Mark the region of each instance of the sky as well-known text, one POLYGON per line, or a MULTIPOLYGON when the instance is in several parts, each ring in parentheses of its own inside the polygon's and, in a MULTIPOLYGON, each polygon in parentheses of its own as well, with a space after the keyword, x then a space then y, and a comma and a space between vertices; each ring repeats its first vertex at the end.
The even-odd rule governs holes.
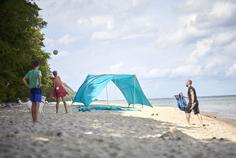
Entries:
MULTIPOLYGON (((160 98, 171 97, 175 94, 182 92, 186 93, 185 81, 190 78, 193 82, 193 85, 196 89, 199 96, 225 95, 236 94, 236 0, 136 0, 35 0, 41 9, 40 14, 48 24, 43 30, 45 37, 44 43, 45 45, 44 50, 50 52, 54 50, 58 50, 58 55, 52 55, 49 63, 52 70, 57 70, 63 81, 64 81, 76 91, 83 82, 87 74, 136 74, 141 86, 148 98, 160 98)), ((114 85, 110 84, 108 86, 109 97, 112 99, 121 99, 122 95, 114 85)), ((100 97, 105 98, 105 92, 103 92, 100 97)))

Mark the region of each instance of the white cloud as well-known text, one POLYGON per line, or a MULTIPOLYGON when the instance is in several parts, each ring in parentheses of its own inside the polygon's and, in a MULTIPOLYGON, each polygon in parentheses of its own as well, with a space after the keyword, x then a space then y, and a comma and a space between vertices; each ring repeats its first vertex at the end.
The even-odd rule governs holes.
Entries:
POLYGON ((207 1, 201 0, 195 1, 191 0, 187 0, 185 4, 179 8, 182 12, 177 18, 177 26, 175 26, 176 29, 168 33, 160 34, 160 35, 157 41, 158 45, 163 46, 168 46, 172 45, 183 44, 182 45, 196 42, 202 38, 206 38, 210 36, 216 35, 223 33, 232 29, 234 32, 236 24, 236 3, 232 1, 211 1, 213 0, 207 1), (184 11, 189 10, 186 12, 184 11))
POLYGON ((197 42, 196 47, 196 48, 193 52, 192 54, 191 52, 190 59, 189 58, 188 62, 193 63, 194 63, 198 62, 200 58, 206 56, 207 53, 210 53, 211 48, 213 44, 213 40, 211 39, 204 39, 202 40, 197 42))
POLYGON ((141 16, 135 17, 129 17, 116 20, 116 26, 114 27, 114 20, 107 21, 106 26, 107 30, 103 28, 98 31, 93 32, 91 36, 91 40, 112 40, 119 39, 121 40, 126 39, 130 39, 138 37, 149 37, 155 35, 155 32, 156 34, 158 28, 154 17, 148 16, 141 16))
POLYGON ((106 15, 102 16, 94 16, 89 18, 85 18, 83 17, 78 19, 78 21, 77 21, 79 25, 86 27, 100 27, 105 28, 109 30, 112 30, 114 28, 115 22, 113 17, 109 15, 106 15))
POLYGON ((229 71, 226 67, 233 63, 232 62, 236 60, 233 49, 236 41, 236 33, 235 29, 236 23, 236 3, 232 1, 213 1, 211 0, 207 1, 201 0, 197 1, 191 0, 186 0, 186 3, 179 8, 180 13, 177 17, 177 22, 175 28, 168 31, 160 34, 157 43, 157 48, 163 47, 166 49, 170 47, 183 47, 190 46, 193 48, 187 55, 182 64, 173 69, 170 70, 170 74, 173 76, 177 76, 185 73, 198 76, 222 75, 222 71, 227 71, 227 74, 231 74, 234 69, 231 67, 229 71))
POLYGON ((71 44, 76 41, 76 38, 70 35, 67 34, 63 36, 58 39, 58 43, 61 44, 62 44, 66 45, 71 44))
POLYGON ((121 73, 123 68, 124 64, 123 62, 120 62, 116 64, 110 66, 110 72, 114 74, 119 73, 121 73))
POLYGON ((212 36, 212 38, 214 41, 216 45, 220 46, 224 46, 230 44, 234 41, 236 40, 236 31, 234 30, 230 30, 228 31, 224 31, 212 36))
POLYGON ((67 46, 76 42, 77 41, 77 37, 76 36, 72 36, 68 34, 66 34, 64 35, 59 38, 53 37, 55 38, 51 37, 52 38, 46 37, 44 41, 46 45, 47 45, 53 48, 60 46, 58 45, 67 46))
MULTIPOLYGON (((135 74, 139 77, 143 79, 167 78, 173 78, 171 79, 178 77, 194 77, 199 76, 197 77, 211 76, 220 75, 218 74, 225 75, 221 73, 223 69, 224 71, 224 65, 227 64, 224 59, 214 58, 213 59, 209 61, 205 64, 200 64, 198 63, 194 64, 188 63, 184 63, 175 67, 163 67, 165 68, 146 66, 136 66, 130 67, 122 62, 110 66, 110 71, 108 72, 115 73, 124 73, 135 74)), ((226 71, 228 75, 235 71, 235 66, 234 68, 229 68, 231 69, 226 71)))
POLYGON ((53 39, 48 37, 45 37, 44 42, 47 46, 54 47, 55 46, 55 42, 57 42, 53 39))
POLYGON ((111 40, 116 39, 121 36, 118 34, 120 33, 113 31, 97 31, 99 32, 94 32, 91 37, 91 40, 111 40))
POLYGON ((226 70, 226 75, 229 76, 235 76, 236 74, 236 63, 235 63, 230 67, 229 66, 228 70, 226 70))

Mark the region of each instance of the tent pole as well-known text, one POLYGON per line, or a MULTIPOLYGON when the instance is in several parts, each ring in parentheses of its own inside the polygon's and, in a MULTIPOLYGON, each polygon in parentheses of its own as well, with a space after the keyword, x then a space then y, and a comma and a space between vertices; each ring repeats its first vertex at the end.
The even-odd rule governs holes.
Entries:
POLYGON ((135 78, 133 78, 133 80, 134 84, 133 82, 134 89, 134 93, 133 100, 134 98, 133 103, 133 107, 134 109, 135 99, 135 78))
POLYGON ((106 84, 106 93, 107 105, 109 105, 108 99, 108 95, 107 86, 106 84))

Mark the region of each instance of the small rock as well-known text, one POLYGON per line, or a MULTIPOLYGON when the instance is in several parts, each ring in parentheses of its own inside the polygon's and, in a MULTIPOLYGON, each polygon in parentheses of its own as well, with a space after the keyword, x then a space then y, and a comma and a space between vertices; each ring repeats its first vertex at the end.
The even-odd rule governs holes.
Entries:
POLYGON ((225 139, 223 138, 218 139, 221 141, 222 141, 225 139))
POLYGON ((6 137, 10 138, 8 137, 14 137, 14 133, 11 132, 7 134, 6 133, 6 137))
POLYGON ((212 139, 216 139, 216 137, 212 137, 212 139))
POLYGON ((96 140, 100 143, 104 142, 103 139, 98 139, 96 140))
POLYGON ((15 134, 19 134, 19 131, 18 130, 13 133, 15 134))
POLYGON ((58 132, 56 135, 59 137, 63 136, 62 135, 62 132, 58 132))
POLYGON ((177 140, 181 140, 181 137, 177 137, 176 141, 177 140))

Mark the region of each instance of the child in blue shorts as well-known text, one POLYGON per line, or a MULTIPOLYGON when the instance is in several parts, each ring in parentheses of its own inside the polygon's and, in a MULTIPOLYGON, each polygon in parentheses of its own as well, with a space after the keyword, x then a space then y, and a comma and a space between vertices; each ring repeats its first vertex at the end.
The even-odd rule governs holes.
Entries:
POLYGON ((42 75, 40 70, 39 69, 40 65, 39 61, 35 61, 32 63, 33 69, 29 71, 28 72, 25 76, 24 75, 23 82, 30 90, 30 92, 31 96, 30 96, 32 103, 32 109, 31 107, 32 117, 33 123, 36 123, 38 120, 37 121, 39 109, 39 105, 41 101, 42 96, 41 85, 41 79, 42 75))

